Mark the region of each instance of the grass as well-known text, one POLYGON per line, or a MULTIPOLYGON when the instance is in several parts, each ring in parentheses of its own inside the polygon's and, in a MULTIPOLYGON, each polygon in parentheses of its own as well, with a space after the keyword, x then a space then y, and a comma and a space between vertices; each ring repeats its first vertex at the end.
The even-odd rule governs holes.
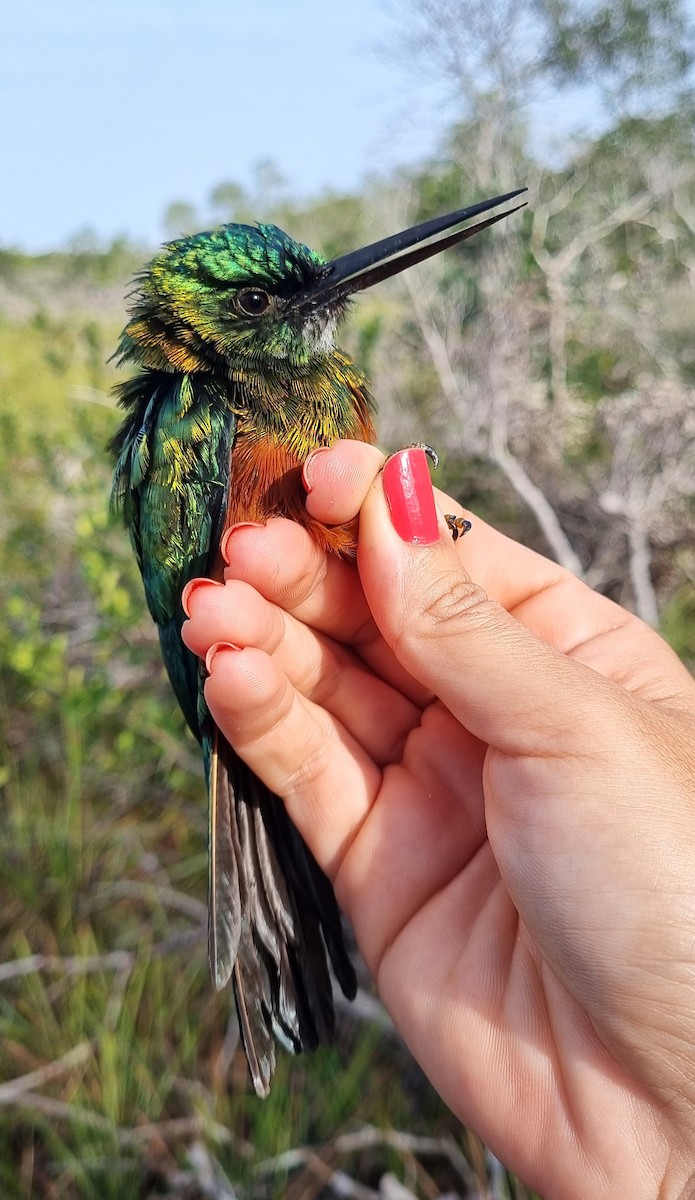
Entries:
MULTIPOLYGON (((114 370, 104 362, 118 326, 75 309, 59 316, 39 310, 26 320, 0 323, 0 682, 0 797, 4 847, 0 861, 0 1193, 5 1199, 102 1200, 156 1196, 310 1197, 336 1194, 330 1182, 337 1170, 343 1195, 374 1196, 384 1173, 391 1172, 417 1197, 484 1187, 485 1160, 473 1171, 470 1151, 484 1154, 436 1096, 398 1042, 378 1025, 344 1016, 337 1047, 297 1061, 282 1054, 272 1095, 263 1103, 250 1094, 244 1058, 234 1043, 236 1023, 228 994, 216 995, 208 980, 205 943, 206 815, 199 756, 169 691, 127 539, 108 511, 110 469, 103 449, 118 420, 109 396, 114 370)), ((507 1181, 496 1186, 495 1196, 527 1195, 507 1181)))
MULTIPOLYGON (((4 842, 0 862, 0 1195, 8 1200, 116 1200, 160 1196, 190 1200, 206 1197, 375 1197, 385 1175, 394 1174, 410 1195, 428 1200, 445 1193, 523 1200, 529 1193, 493 1162, 443 1105, 397 1040, 377 1024, 342 1014, 337 1047, 304 1059, 281 1058, 271 1097, 264 1103, 251 1094, 228 994, 215 995, 208 978, 205 946, 206 814, 200 763, 167 684, 134 561, 123 532, 108 512, 110 469, 103 449, 118 421, 109 394, 115 371, 104 362, 117 337, 119 316, 79 305, 81 272, 93 270, 90 287, 113 286, 110 263, 84 257, 36 264, 42 288, 53 279, 52 303, 0 324, 0 794, 4 842), (61 286, 71 289, 71 308, 59 304, 61 286)), ((685 568, 665 614, 665 633, 686 659, 695 660, 693 587, 685 568)), ((0 275, 16 283, 32 265, 0 257, 0 275)))
MULTIPOLYGON (((286 1195, 287 1169, 280 1163, 259 1173, 259 1164, 303 1145, 333 1146, 338 1136, 363 1125, 386 1132, 366 1148, 342 1153, 341 1168, 378 1177, 386 1168, 405 1171, 403 1156, 385 1137, 394 1128, 461 1138, 457 1125, 419 1075, 377 1027, 344 1022, 338 1050, 325 1051, 306 1061, 282 1058, 271 1097, 264 1103, 249 1094, 243 1055, 233 1053, 229 1067, 229 1030, 236 1026, 227 995, 215 996, 207 979, 205 935, 205 817, 199 772, 189 778, 189 796, 169 792, 161 762, 168 752, 151 742, 151 790, 138 799, 109 779, 109 736, 86 736, 66 694, 49 762, 40 754, 9 758, 3 790, 6 851, 0 869, 0 933, 3 963, 0 1038, 0 1178, 3 1196, 115 1197, 147 1195, 152 1188, 168 1187, 186 1167, 193 1146, 202 1146, 224 1175, 260 1195, 286 1195), (105 788, 99 789, 95 761, 104 763, 105 788)), ((300 1166, 313 1180, 314 1164, 300 1166)))
MULTIPOLYGON (((227 1069, 229 1029, 235 1022, 227 996, 215 996, 206 977, 203 895, 205 864, 201 813, 173 801, 141 810, 125 803, 118 812, 85 785, 91 774, 80 734, 74 726, 64 728, 62 779, 49 789, 43 776, 14 763, 5 786, 6 846, 0 889, 4 970, 0 1008, 0 1138, 0 1180, 3 1196, 124 1197, 169 1188, 188 1164, 193 1146, 203 1147, 219 1173, 257 1195, 286 1195, 290 1158, 259 1167, 300 1146, 324 1147, 324 1175, 336 1167, 375 1182, 386 1169, 411 1175, 418 1156, 388 1141, 394 1128, 454 1140, 461 1154, 462 1132, 416 1070, 376 1027, 343 1023, 339 1047, 305 1060, 282 1058, 271 1097, 264 1103, 249 1094, 243 1057, 236 1051, 227 1069), (379 1132, 340 1150, 339 1137, 364 1126, 379 1132)), ((307 1195, 320 1195, 321 1173, 314 1160, 298 1158, 294 1166, 313 1186, 307 1195)), ((444 1153, 432 1168, 432 1150, 422 1176, 455 1174, 444 1153)))

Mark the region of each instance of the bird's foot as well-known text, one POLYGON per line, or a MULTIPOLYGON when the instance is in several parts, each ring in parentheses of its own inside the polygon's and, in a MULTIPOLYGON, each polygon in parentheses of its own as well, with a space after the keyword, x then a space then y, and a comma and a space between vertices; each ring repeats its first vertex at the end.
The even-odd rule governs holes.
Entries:
POLYGON ((426 455, 430 460, 434 469, 437 470, 439 463, 439 457, 436 451, 429 444, 422 442, 408 444, 404 449, 420 449, 424 451, 426 455))
POLYGON ((471 522, 464 518, 449 514, 445 514, 444 518, 451 533, 453 541, 456 542, 460 536, 465 535, 472 527, 471 522))
MULTIPOLYGON (((450 531, 454 542, 456 542, 460 536, 464 536, 472 527, 471 522, 464 518, 456 516, 452 514, 445 514, 445 520, 450 531)), ((408 448, 418 448, 423 450, 432 463, 434 469, 437 469, 439 462, 439 458, 435 450, 430 446, 423 442, 412 443, 408 448)))

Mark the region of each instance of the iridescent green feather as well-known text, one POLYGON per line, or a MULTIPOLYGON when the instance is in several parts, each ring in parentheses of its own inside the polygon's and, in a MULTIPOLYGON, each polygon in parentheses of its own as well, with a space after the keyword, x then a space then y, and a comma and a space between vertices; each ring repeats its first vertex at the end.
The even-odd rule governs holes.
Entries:
POLYGON ((229 467, 234 418, 228 403, 229 390, 209 375, 179 376, 147 370, 120 387, 120 402, 129 415, 111 448, 116 457, 113 494, 114 505, 122 509, 140 566, 149 610, 159 629, 164 660, 177 698, 195 735, 200 738, 198 710, 198 662, 180 640, 180 629, 184 616, 180 603, 181 592, 188 579, 207 572, 211 555, 217 552, 229 483, 229 467))
POLYGON ((120 347, 121 361, 137 363, 141 372, 119 389, 126 417, 111 447, 116 461, 113 497, 129 529, 142 574, 149 609, 158 626, 163 655, 176 695, 192 730, 202 743, 210 796, 210 965, 218 987, 232 976, 244 1043, 256 1090, 266 1095, 275 1061, 274 1037, 296 1052, 331 1038, 334 1017, 326 950, 345 994, 354 995, 355 975, 344 946, 339 913, 332 889, 291 823, 281 802, 242 764, 211 722, 203 699, 203 669, 181 640, 181 591, 189 578, 210 573, 226 516, 233 445, 241 425, 253 424, 259 438, 280 444, 300 461, 312 447, 341 437, 360 436, 370 405, 363 376, 333 345, 332 332, 342 304, 318 318, 304 321, 286 300, 321 276, 322 259, 272 226, 235 225, 168 244, 141 277, 120 347), (256 320, 245 317, 234 300, 242 287, 264 287, 275 299, 271 315, 256 320))

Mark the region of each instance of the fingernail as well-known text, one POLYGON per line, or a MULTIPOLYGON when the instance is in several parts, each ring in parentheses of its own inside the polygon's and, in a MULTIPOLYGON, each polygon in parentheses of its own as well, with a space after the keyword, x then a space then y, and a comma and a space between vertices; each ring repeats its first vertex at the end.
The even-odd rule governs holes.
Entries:
POLYGON ((204 577, 196 577, 189 581, 182 590, 181 597, 181 605, 186 616, 190 619, 191 615, 189 606, 191 597, 194 591, 201 587, 208 586, 224 586, 221 582, 204 577))
POLYGON ((310 453, 303 464, 301 477, 304 488, 308 494, 312 489, 311 473, 313 464, 318 456, 326 452, 331 447, 318 447, 310 453))
POLYGON ((230 642, 219 642, 212 645, 207 652, 205 659, 205 665, 208 675, 212 672, 213 661, 218 653, 226 650, 239 651, 243 648, 230 642))
POLYGON ((403 541, 413 544, 433 544, 439 540, 438 519, 425 451, 417 446, 397 452, 387 460, 383 469, 383 484, 394 528, 403 541))
POLYGON ((221 540, 220 547, 220 551, 225 561, 229 564, 231 560, 229 556, 231 539, 238 530, 245 528, 264 528, 263 524, 259 522, 248 521, 237 523, 231 526, 224 534, 221 540))

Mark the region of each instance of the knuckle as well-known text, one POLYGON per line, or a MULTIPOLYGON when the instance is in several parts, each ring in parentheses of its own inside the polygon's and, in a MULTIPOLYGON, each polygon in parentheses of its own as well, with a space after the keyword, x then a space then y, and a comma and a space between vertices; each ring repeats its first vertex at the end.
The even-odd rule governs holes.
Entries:
POLYGON ((305 801, 307 795, 314 791, 325 772, 330 760, 330 749, 327 738, 317 737, 311 745, 305 745, 302 749, 301 759, 294 761, 287 769, 281 794, 286 802, 305 801))
POLYGON ((422 636, 434 636, 441 637, 460 632, 463 625, 482 624, 491 620, 497 609, 497 605, 491 601, 481 586, 470 580, 464 579, 452 580, 450 576, 445 576, 432 582, 424 597, 418 616, 418 633, 422 636))

